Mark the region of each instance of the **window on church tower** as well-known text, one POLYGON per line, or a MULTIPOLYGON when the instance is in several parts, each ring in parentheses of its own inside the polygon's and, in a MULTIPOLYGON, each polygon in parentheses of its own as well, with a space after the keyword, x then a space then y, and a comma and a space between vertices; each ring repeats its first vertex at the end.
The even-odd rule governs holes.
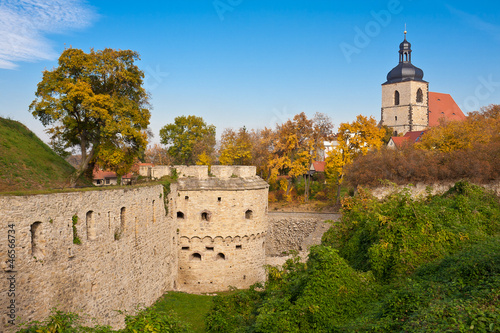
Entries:
POLYGON ((395 105, 399 105, 400 103, 400 95, 398 91, 396 90, 394 94, 394 103, 395 105))
POLYGON ((417 90, 416 101, 418 103, 422 103, 423 101, 423 93, 421 89, 420 88, 417 90))

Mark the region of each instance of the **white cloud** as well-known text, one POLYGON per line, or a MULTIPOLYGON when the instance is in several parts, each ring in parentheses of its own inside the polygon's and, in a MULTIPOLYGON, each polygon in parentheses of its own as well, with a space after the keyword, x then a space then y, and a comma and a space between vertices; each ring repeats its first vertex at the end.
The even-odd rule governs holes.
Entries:
POLYGON ((50 60, 55 59, 57 55, 45 35, 51 33, 62 33, 68 30, 88 27, 97 16, 91 7, 82 0, 2 0, 0 4, 0 68, 12 69, 17 67, 17 62, 22 61, 50 60))

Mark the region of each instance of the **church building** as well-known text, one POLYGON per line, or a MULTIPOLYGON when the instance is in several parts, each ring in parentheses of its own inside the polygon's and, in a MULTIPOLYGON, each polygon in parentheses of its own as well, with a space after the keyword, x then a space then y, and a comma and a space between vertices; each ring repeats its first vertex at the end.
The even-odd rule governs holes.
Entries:
POLYGON ((464 120, 465 116, 453 99, 449 94, 429 92, 429 83, 423 80, 424 73, 421 69, 413 65, 411 61, 411 44, 406 40, 406 31, 404 31, 404 41, 400 44, 399 57, 399 64, 390 71, 387 75, 387 81, 382 84, 382 92, 381 125, 386 125, 393 129, 393 136, 403 135, 408 132, 417 131, 422 131, 430 127, 439 125, 442 119, 447 121, 454 120, 464 120))

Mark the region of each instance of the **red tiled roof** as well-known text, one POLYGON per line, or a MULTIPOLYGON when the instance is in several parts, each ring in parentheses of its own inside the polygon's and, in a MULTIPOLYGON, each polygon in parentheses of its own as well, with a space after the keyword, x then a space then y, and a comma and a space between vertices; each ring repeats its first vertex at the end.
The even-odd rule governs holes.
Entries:
POLYGON ((429 126, 431 127, 439 125, 439 121, 442 117, 446 120, 453 120, 458 121, 465 120, 466 117, 459 107, 450 95, 448 94, 432 92, 429 92, 429 126))
POLYGON ((400 137, 391 137, 392 141, 393 141, 396 148, 400 148, 405 144, 411 143, 415 143, 421 140, 421 138, 425 133, 427 131, 408 131, 404 136, 400 137))
POLYGON ((115 178, 117 177, 115 172, 99 170, 94 170, 93 175, 93 179, 100 179, 111 178, 115 178))
MULTIPOLYGON (((117 178, 117 174, 115 172, 109 171, 98 170, 94 170, 93 175, 93 179, 98 180, 98 179, 113 178, 117 178)), ((132 177, 132 173, 128 173, 124 175, 123 174, 122 179, 131 179, 132 177)))
POLYGON ((312 163, 313 170, 317 172, 323 172, 325 171, 325 167, 326 163, 325 161, 316 161, 312 163))
POLYGON ((410 131, 406 133, 403 137, 408 138, 409 141, 415 143, 419 141, 424 134, 425 134, 426 130, 424 131, 410 131))
POLYGON ((392 141, 393 141, 396 148, 401 148, 406 141, 407 143, 409 139, 406 137, 391 137, 392 141))

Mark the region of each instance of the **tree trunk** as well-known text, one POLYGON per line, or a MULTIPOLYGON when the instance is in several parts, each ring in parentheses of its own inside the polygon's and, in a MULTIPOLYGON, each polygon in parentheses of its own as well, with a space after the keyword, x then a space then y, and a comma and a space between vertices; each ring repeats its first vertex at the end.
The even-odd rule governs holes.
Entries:
POLYGON ((337 188, 336 203, 338 205, 340 204, 340 200, 341 188, 341 184, 339 180, 337 183, 337 188))
POLYGON ((305 177, 305 194, 304 192, 305 198, 305 202, 307 202, 309 198, 310 188, 310 181, 311 175, 310 175, 307 173, 305 177))
POLYGON ((289 178, 287 184, 286 196, 288 197, 289 194, 292 187, 292 178, 289 178))
POLYGON ((88 170, 89 162, 93 159, 94 155, 94 149, 92 148, 91 152, 87 155, 85 150, 85 154, 83 149, 84 149, 85 145, 83 145, 81 149, 82 149, 82 159, 79 166, 78 167, 75 171, 70 177, 70 187, 75 187, 78 180, 83 173, 88 170))

